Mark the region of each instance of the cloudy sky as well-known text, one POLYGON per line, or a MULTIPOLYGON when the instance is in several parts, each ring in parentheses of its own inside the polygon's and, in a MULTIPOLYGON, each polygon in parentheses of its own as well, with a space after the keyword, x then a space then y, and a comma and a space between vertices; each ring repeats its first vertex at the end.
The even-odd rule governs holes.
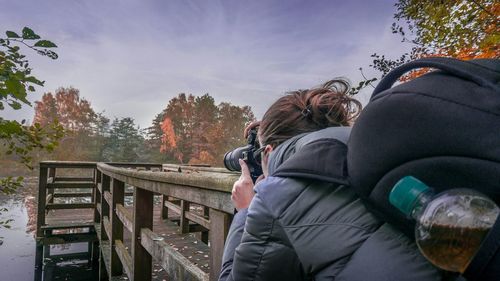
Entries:
MULTIPOLYGON (((393 21, 394 1, 326 0, 304 1, 286 0, 259 0, 247 1, 225 0, 47 0, 0 0, 0 33, 6 30, 19 31, 27 25, 43 37, 56 43, 59 59, 53 60, 25 51, 32 63, 35 75, 47 83, 30 97, 32 101, 39 99, 44 92, 54 92, 56 88, 72 86, 80 90, 80 95, 90 101, 96 112, 104 111, 109 118, 133 117, 142 128, 149 126, 154 116, 163 109, 171 98, 182 92, 198 95, 209 93, 219 102, 227 101, 237 105, 250 105, 258 117, 262 116, 268 106, 286 91, 313 86, 337 76, 349 77, 353 82, 361 79, 358 67, 364 67, 369 76, 370 54, 377 52, 396 57, 407 49, 398 36, 391 34, 390 26, 393 21)), ((33 119, 33 108, 26 107, 18 112, 6 110, 0 113, 3 118, 33 119)), ((367 90, 359 99, 365 101, 369 95, 367 90)))

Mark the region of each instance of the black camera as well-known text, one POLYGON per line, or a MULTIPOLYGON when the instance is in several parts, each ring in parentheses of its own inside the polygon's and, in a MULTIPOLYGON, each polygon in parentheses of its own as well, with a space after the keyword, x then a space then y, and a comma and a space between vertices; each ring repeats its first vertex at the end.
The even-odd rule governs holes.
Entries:
POLYGON ((241 171, 241 167, 238 160, 242 159, 246 162, 250 172, 251 177, 254 183, 259 176, 263 174, 261 164, 261 157, 260 153, 261 151, 259 143, 257 140, 257 129, 253 127, 249 132, 246 146, 240 147, 228 152, 224 156, 224 164, 227 169, 231 171, 241 171))

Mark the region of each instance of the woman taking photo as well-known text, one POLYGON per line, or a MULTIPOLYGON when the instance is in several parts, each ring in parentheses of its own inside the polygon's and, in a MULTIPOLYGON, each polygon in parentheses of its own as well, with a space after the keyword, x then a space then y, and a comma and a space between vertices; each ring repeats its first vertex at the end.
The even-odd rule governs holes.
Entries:
POLYGON ((257 180, 254 187, 246 162, 240 160, 242 171, 240 179, 233 185, 232 200, 237 210, 226 241, 222 268, 219 280, 396 280, 441 280, 441 274, 420 255, 415 245, 407 238, 389 225, 380 223, 366 208, 348 184, 346 160, 347 149, 346 144, 350 130, 349 126, 362 109, 360 103, 349 96, 350 85, 343 79, 335 79, 317 88, 291 92, 278 99, 267 111, 262 120, 247 127, 246 132, 251 128, 258 126, 258 137, 261 148, 261 162, 264 175, 257 180))

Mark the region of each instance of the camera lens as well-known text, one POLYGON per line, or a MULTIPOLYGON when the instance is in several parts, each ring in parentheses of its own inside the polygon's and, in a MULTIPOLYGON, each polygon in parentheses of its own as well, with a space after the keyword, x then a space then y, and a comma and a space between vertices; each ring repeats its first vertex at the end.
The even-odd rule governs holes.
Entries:
POLYGON ((243 159, 244 153, 248 150, 248 146, 243 146, 245 147, 239 147, 233 150, 226 153, 224 157, 224 165, 228 170, 233 171, 241 171, 241 167, 238 160, 243 159))

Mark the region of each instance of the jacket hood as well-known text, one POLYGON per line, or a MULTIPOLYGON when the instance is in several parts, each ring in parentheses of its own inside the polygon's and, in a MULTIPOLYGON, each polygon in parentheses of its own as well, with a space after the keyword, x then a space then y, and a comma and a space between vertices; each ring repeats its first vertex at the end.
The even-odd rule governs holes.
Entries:
POLYGON ((269 175, 281 177, 290 177, 324 181, 344 184, 348 183, 346 158, 347 152, 347 148, 346 144, 350 133, 351 127, 330 127, 318 131, 302 134, 294 137, 281 144, 271 152, 269 160, 269 175))

